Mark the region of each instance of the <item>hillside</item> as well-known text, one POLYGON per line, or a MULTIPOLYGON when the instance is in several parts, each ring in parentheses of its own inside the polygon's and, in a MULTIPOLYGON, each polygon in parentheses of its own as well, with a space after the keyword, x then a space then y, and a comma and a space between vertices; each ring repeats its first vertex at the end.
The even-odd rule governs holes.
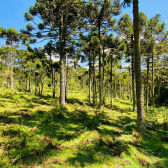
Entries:
POLYGON ((69 95, 69 98, 65 108, 58 105, 58 99, 53 99, 49 94, 45 93, 45 96, 38 97, 26 92, 20 92, 16 91, 12 93, 10 90, 1 91, 0 100, 0 167, 12 168, 35 167, 54 167, 52 168, 63 167, 69 168, 82 167, 88 168, 92 167, 97 168, 120 168, 124 167, 128 168, 132 167, 136 168, 149 167, 164 168, 168 167, 168 145, 166 141, 168 140, 168 126, 164 122, 162 114, 163 112, 160 108, 155 116, 151 117, 150 111, 147 116, 147 132, 143 138, 136 131, 136 112, 131 112, 132 106, 130 102, 117 99, 114 100, 114 105, 112 111, 108 106, 100 108, 99 106, 93 106, 87 102, 85 93, 79 91, 75 91, 69 95))

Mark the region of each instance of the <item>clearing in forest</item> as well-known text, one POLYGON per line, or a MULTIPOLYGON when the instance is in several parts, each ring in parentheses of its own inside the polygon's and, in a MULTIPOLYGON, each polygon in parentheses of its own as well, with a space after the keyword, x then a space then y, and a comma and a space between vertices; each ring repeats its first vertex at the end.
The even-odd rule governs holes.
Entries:
POLYGON ((16 92, 4 91, 0 96, 0 167, 8 168, 11 167, 21 168, 30 167, 52 167, 75 168, 79 167, 92 168, 120 168, 124 167, 127 168, 132 167, 136 168, 147 167, 154 167, 159 168, 168 167, 168 146, 167 142, 168 128, 161 113, 162 111, 158 108, 155 116, 151 117, 150 111, 147 115, 147 134, 142 138, 136 131, 136 112, 131 112, 132 106, 130 102, 117 99, 115 99, 113 109, 110 109, 110 106, 100 107, 96 105, 89 104, 86 99, 87 95, 80 91, 71 93, 65 108, 58 105, 58 98, 54 99, 49 95, 38 97, 26 92, 16 92))

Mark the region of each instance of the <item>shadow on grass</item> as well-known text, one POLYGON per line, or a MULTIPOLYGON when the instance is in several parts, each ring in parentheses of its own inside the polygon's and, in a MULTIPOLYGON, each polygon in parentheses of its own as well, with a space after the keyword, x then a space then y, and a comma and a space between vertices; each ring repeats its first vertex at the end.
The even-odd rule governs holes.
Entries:
MULTIPOLYGON (((11 114, 10 112, 1 114, 0 121, 4 124, 2 129, 1 129, 3 137, 9 138, 7 142, 2 142, 1 144, 8 147, 4 148, 6 153, 10 154, 9 161, 10 165, 19 163, 27 165, 31 165, 36 163, 40 164, 44 162, 45 158, 50 157, 56 151, 57 155, 63 151, 58 146, 65 142, 73 141, 88 131, 98 131, 99 137, 94 141, 83 141, 83 147, 78 147, 73 157, 68 158, 67 162, 71 165, 82 167, 93 164, 103 162, 110 157, 120 156, 122 152, 128 153, 129 146, 121 140, 121 142, 114 140, 121 135, 130 134, 136 130, 136 120, 126 116, 120 116, 116 119, 111 118, 107 120, 108 115, 100 110, 91 115, 86 111, 74 107, 74 111, 70 112, 65 108, 57 106, 50 111, 41 110, 37 110, 33 112, 29 111, 26 107, 21 109, 17 112, 11 114), (114 130, 106 129, 109 127, 114 127, 114 130), (20 157, 19 161, 12 161, 20 157), (8 127, 4 127, 6 123, 8 127), (107 137, 111 138, 109 141, 107 137)), ((148 136, 144 137, 141 145, 143 152, 163 159, 162 162, 154 166, 158 168, 162 166, 167 167, 168 161, 167 159, 168 151, 161 140, 157 138, 161 136, 163 132, 149 131, 148 136)), ((50 101, 51 97, 49 96, 35 97, 30 101, 43 106, 42 101, 46 103, 45 105, 51 105, 50 101)), ((71 104, 86 105, 86 103, 76 99, 69 99, 67 103, 71 104)), ((113 109, 119 112, 123 111, 118 106, 114 106, 113 109)), ((28 102, 31 100, 22 95, 22 98, 28 102)), ((156 130, 162 129, 160 125, 156 130)))
MULTIPOLYGON (((30 140, 35 139, 38 137, 47 137, 50 139, 59 141, 63 142, 67 141, 71 141, 79 137, 83 133, 87 131, 96 130, 98 131, 100 135, 104 136, 106 134, 111 135, 105 131, 104 132, 100 131, 99 126, 106 123, 105 118, 107 117, 105 113, 101 112, 96 115, 89 115, 86 111, 82 110, 75 110, 71 113, 65 108, 56 108, 49 111, 38 110, 32 113, 26 109, 22 109, 16 113, 12 113, 7 116, 1 117, 4 123, 6 119, 15 118, 8 122, 8 127, 10 124, 13 131, 9 130, 4 131, 4 136, 10 135, 11 138, 20 140, 21 141, 26 141, 20 146, 23 146, 23 149, 17 145, 14 145, 15 140, 9 142, 10 148, 5 148, 5 150, 11 153, 11 158, 14 159, 21 157, 18 162, 13 162, 16 164, 19 162, 21 162, 28 165, 37 159, 38 159, 39 163, 43 163, 43 158, 48 156, 48 151, 46 154, 45 150, 49 150, 54 146, 51 146, 44 150, 39 152, 36 148, 30 150, 30 148, 34 148, 29 144, 30 140), (23 126, 29 130, 21 130, 24 132, 19 133, 23 126), (34 132, 33 130, 36 126, 37 131, 34 132), (14 129, 15 127, 14 125, 18 125, 16 129, 14 129), (18 119, 17 116, 21 116, 22 117, 18 119), (34 158, 37 158, 32 160, 31 156, 34 158), (43 155, 40 158, 39 154, 43 155), (26 137, 26 139, 23 138, 26 137)), ((109 155, 113 148, 107 143, 100 143, 93 148, 88 150, 87 147, 79 150, 75 159, 69 159, 69 163, 74 163, 77 161, 81 166, 85 163, 91 164, 97 162, 96 159, 93 159, 95 152, 101 153, 104 152, 106 153, 102 155, 109 155), (88 156, 86 159, 86 154, 88 156), (106 148, 106 152, 104 151, 106 148)), ((112 121, 107 123, 107 125, 111 125, 112 121)), ((117 137, 117 134, 112 135, 117 137)), ((114 149, 116 148, 114 144, 114 149)), ((117 154, 119 155, 122 153, 117 154)))

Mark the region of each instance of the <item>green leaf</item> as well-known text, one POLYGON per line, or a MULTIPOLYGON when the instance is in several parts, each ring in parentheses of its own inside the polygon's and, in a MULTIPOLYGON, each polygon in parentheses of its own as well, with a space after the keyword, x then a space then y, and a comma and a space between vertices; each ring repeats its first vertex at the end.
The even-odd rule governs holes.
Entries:
POLYGON ((29 37, 29 41, 31 44, 36 42, 36 40, 35 39, 31 37, 30 39, 29 37))
POLYGON ((24 15, 24 16, 26 20, 26 21, 30 21, 33 20, 33 16, 29 13, 27 11, 24 15))
POLYGON ((26 27, 28 31, 31 31, 35 29, 32 24, 31 25, 30 23, 26 25, 26 27))
POLYGON ((30 6, 29 9, 30 14, 34 16, 37 14, 37 10, 34 6, 30 6))
POLYGON ((5 28, 1 27, 0 28, 0 37, 3 37, 6 33, 6 32, 5 28))
POLYGON ((43 24, 41 23, 39 23, 38 26, 39 30, 43 30, 45 28, 43 24))

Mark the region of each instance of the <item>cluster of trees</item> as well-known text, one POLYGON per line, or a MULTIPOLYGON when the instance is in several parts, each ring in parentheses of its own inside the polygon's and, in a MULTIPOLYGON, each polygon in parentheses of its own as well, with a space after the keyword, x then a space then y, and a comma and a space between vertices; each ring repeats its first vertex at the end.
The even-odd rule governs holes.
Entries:
POLYGON ((98 103, 105 106, 106 98, 109 94, 111 107, 113 106, 113 97, 126 98, 131 99, 133 103, 133 111, 137 109, 138 132, 145 133, 145 121, 144 104, 146 107, 146 111, 148 111, 148 105, 152 105, 154 112, 154 107, 163 103, 167 106, 168 100, 166 96, 168 91, 167 72, 166 68, 168 59, 167 54, 167 40, 168 33, 165 29, 165 22, 161 22, 161 16, 157 14, 149 20, 143 12, 139 13, 138 0, 133 0, 133 20, 128 14, 124 14, 118 21, 115 17, 120 14, 122 7, 130 6, 132 0, 91 0, 87 1, 79 0, 60 0, 37 0, 34 6, 30 6, 29 11, 25 13, 25 20, 33 22, 27 24, 26 29, 21 29, 19 34, 16 30, 10 28, 8 29, 0 28, 0 37, 5 38, 7 46, 1 47, 0 51, 1 63, 1 86, 11 87, 13 90, 13 77, 19 81, 22 87, 31 91, 31 83, 35 84, 35 94, 42 94, 44 82, 52 87, 53 97, 55 97, 56 85, 60 87, 60 104, 65 105, 65 102, 68 97, 68 87, 74 87, 74 82, 78 83, 80 87, 86 89, 85 85, 88 86, 88 93, 89 102, 98 103), (31 44, 35 43, 40 39, 49 41, 43 48, 35 49, 31 48, 31 44), (88 62, 89 70, 76 66, 79 60, 88 62), (60 57, 60 62, 53 62, 52 57, 52 53, 58 53, 60 57), (21 42, 27 45, 27 50, 18 49, 17 43, 21 42), (130 66, 123 68, 121 62, 123 58, 128 62, 130 62, 130 66), (71 62, 68 60, 73 60, 73 68, 67 64, 71 62), (41 19, 41 23, 36 23, 36 18, 41 19))

